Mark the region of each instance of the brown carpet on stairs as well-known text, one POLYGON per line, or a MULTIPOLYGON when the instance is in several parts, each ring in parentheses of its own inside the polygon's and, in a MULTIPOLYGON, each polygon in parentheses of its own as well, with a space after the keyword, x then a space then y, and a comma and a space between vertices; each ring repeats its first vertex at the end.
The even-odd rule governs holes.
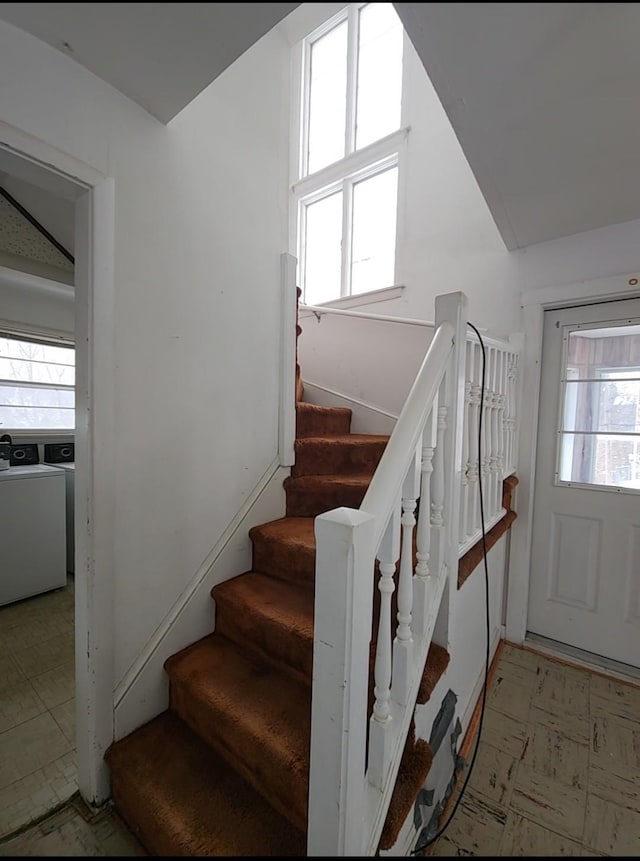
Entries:
MULTIPOLYGON (((306 853, 305 834, 307 818, 315 561, 314 516, 341 505, 358 507, 385 447, 387 436, 350 434, 351 411, 317 406, 302 402, 304 390, 298 369, 296 384, 296 462, 285 483, 286 515, 251 529, 252 569, 212 588, 212 633, 170 657, 164 664, 169 682, 169 710, 115 743, 107 750, 115 807, 149 853, 155 855, 300 856, 306 853)), ((427 744, 410 732, 380 845, 392 846, 430 767, 431 753, 427 744)), ((427 700, 449 659, 445 650, 435 645, 430 650, 420 693, 421 703, 427 700)), ((372 698, 373 663, 370 672, 372 698)))

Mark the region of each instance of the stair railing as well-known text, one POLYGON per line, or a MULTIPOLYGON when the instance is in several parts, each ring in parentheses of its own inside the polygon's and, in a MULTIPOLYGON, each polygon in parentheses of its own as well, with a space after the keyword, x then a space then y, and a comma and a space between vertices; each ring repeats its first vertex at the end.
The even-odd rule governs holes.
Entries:
POLYGON ((375 855, 413 716, 427 655, 437 621, 440 637, 448 632, 449 590, 456 588, 459 539, 459 511, 462 465, 466 336, 465 295, 457 292, 436 298, 436 329, 425 357, 359 510, 341 507, 315 518, 316 560, 313 681, 307 850, 310 856, 375 855), (375 560, 379 562, 379 606, 377 631, 373 632, 375 560), (371 644, 375 642, 373 708, 369 709, 371 644), (397 583, 397 619, 392 621, 392 598, 397 583))
POLYGON ((521 335, 513 335, 508 342, 496 340, 483 335, 486 363, 484 396, 482 400, 482 458, 479 457, 477 432, 481 402, 482 358, 481 347, 476 334, 468 334, 467 339, 463 433, 463 445, 461 482, 459 552, 460 557, 482 538, 478 486, 479 474, 482 478, 485 527, 488 532, 506 513, 502 505, 503 480, 515 472, 516 465, 519 394, 517 383, 521 335))

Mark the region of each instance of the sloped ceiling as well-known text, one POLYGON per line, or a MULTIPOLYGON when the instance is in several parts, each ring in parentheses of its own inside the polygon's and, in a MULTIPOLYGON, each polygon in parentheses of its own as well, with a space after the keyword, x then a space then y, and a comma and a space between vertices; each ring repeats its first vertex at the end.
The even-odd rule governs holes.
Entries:
POLYGON ((508 248, 513 249, 609 225, 640 218, 640 3, 395 3, 396 8, 436 90, 508 248))
POLYGON ((126 95, 164 123, 168 122, 242 54, 300 4, 296 3, 0 3, 0 18, 30 33, 66 54, 126 95))
MULTIPOLYGON (((609 225, 640 218, 640 113, 638 107, 640 3, 394 3, 439 96, 508 249, 513 249, 609 225)), ((0 3, 0 17, 59 49, 120 90, 166 124, 174 116, 251 45, 300 5, 331 9, 335 4, 261 3, 0 3)))

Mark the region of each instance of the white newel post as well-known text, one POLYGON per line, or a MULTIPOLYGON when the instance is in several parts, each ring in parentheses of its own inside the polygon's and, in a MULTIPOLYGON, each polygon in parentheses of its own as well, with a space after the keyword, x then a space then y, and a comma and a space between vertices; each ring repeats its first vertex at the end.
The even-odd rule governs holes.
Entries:
POLYGON ((372 619, 374 558, 374 518, 365 512, 340 507, 315 519, 316 561, 313 673, 307 849, 308 856, 359 856, 362 851, 366 756, 366 741, 369 659, 372 619))
POLYGON ((409 698, 409 692, 412 681, 413 661, 412 615, 413 609, 413 535, 416 524, 415 511, 420 489, 421 461, 421 446, 417 448, 404 481, 402 493, 402 515, 401 519, 402 535, 400 567, 398 584, 397 617, 398 622, 393 649, 392 697, 398 704, 407 705, 409 698))
POLYGON ((499 496, 498 504, 500 509, 502 506, 502 484, 505 477, 505 465, 504 426, 506 379, 507 351, 501 351, 499 357, 499 383, 497 399, 497 424, 498 458, 499 496))
POLYGON ((416 538, 416 552, 417 562, 415 571, 413 628, 417 636, 425 634, 432 584, 430 564, 431 514, 431 478, 433 471, 433 460, 436 442, 437 397, 424 429, 422 443, 420 502, 416 538))
POLYGON ((473 352, 467 344, 465 391, 463 421, 463 445, 461 483, 459 542, 463 543, 466 537, 468 530, 467 524, 468 512, 468 504, 469 482, 468 472, 469 462, 469 432, 471 412, 471 403, 470 396, 471 390, 470 367, 470 363, 472 359, 473 352))
POLYGON ((392 658, 391 601, 395 588, 394 577, 400 550, 400 507, 399 502, 394 509, 386 529, 377 554, 380 572, 378 587, 380 594, 380 604, 379 621, 374 670, 374 701, 369 730, 368 780, 373 786, 382 789, 391 759, 392 728, 389 703, 391 694, 392 658))
POLYGON ((497 488, 497 444, 495 420, 497 408, 495 385, 497 356, 498 352, 495 347, 490 347, 488 353, 488 368, 486 397, 487 407, 487 450, 488 482, 487 489, 488 507, 485 513, 488 519, 495 515, 497 508, 496 504, 497 488))
POLYGON ((280 342, 280 388, 278 442, 280 465, 284 467, 293 465, 295 461, 295 453, 294 449, 296 416, 295 409, 296 359, 297 334, 296 329, 297 305, 296 258, 287 252, 280 256, 282 312, 280 316, 282 328, 280 342))
MULTIPOLYGON (((444 510, 444 540, 443 553, 440 561, 447 566, 450 579, 450 596, 457 592, 458 556, 458 540, 460 509, 460 496, 462 464, 464 399, 465 395, 465 374, 467 339, 467 323, 466 296, 460 292, 438 296, 435 303, 436 319, 436 326, 446 320, 453 324, 454 330, 454 349, 445 377, 444 403, 447 407, 447 421, 449 430, 444 436, 445 471, 444 476, 445 493, 444 510)), ((449 607, 450 613, 454 602, 450 598, 449 607)))

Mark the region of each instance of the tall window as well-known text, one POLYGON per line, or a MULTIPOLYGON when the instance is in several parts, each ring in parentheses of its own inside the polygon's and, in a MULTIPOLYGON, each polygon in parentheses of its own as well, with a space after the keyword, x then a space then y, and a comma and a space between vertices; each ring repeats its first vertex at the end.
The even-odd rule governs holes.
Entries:
POLYGON ((73 347, 45 341, 35 340, 0 333, 0 434, 4 431, 33 430, 73 430, 75 426, 75 351, 73 347))
POLYGON ((297 212, 299 276, 305 304, 316 304, 392 286, 394 282, 399 158, 405 131, 401 128, 403 29, 392 3, 353 3, 305 39, 303 44, 299 168, 293 191, 297 212))

